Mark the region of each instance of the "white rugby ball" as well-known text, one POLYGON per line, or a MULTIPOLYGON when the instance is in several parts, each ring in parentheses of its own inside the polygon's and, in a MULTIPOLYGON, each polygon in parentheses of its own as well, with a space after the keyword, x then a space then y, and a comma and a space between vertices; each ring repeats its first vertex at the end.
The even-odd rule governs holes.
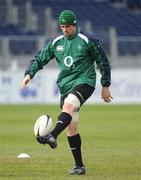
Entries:
POLYGON ((52 127, 53 122, 52 124, 52 118, 48 115, 41 115, 36 121, 34 127, 34 132, 35 136, 44 136, 51 131, 52 127))

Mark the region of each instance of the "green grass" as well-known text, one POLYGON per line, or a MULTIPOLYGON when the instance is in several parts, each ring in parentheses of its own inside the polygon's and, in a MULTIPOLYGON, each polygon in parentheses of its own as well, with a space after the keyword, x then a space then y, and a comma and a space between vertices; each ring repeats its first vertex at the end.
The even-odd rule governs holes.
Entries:
POLYGON ((2 105, 0 107, 0 179, 27 180, 102 180, 137 180, 141 179, 141 105, 89 105, 82 107, 81 111, 79 124, 78 128, 82 138, 82 149, 85 165, 87 169, 87 176, 69 176, 68 173, 70 168, 74 165, 68 144, 65 131, 58 137, 58 148, 55 150, 50 149, 47 145, 41 145, 36 143, 33 132, 33 126, 37 117, 42 114, 49 114, 52 116, 54 124, 57 116, 60 111, 59 107, 51 105, 50 106, 44 105, 10 106, 2 105), (18 159, 17 155, 23 152, 23 153, 27 153, 32 157, 28 159, 18 159))

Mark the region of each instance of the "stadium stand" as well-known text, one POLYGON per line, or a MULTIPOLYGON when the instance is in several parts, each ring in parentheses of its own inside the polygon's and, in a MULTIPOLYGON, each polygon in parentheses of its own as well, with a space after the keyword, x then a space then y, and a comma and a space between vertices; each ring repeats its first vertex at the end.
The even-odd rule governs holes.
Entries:
MULTIPOLYGON (((68 8, 75 11, 79 18, 80 25, 84 25, 82 24, 87 20, 91 21, 93 29, 96 29, 107 28, 110 26, 116 27, 119 36, 120 35, 136 35, 141 35, 141 14, 135 14, 126 7, 122 8, 118 8, 113 7, 111 1, 105 0, 99 0, 101 1, 93 0, 76 0, 78 1, 72 0, 53 0, 55 1, 49 0, 30 0, 32 7, 33 11, 38 15, 38 26, 40 26, 44 27, 43 25, 45 22, 45 9, 50 6, 52 10, 52 14, 55 19, 57 18, 59 13, 64 9, 68 9, 68 8), (72 4, 69 7, 68 4, 72 4), (136 27, 136 32, 135 30, 136 27)), ((0 34, 25 34, 26 32, 24 31, 25 17, 26 12, 25 9, 25 4, 29 1, 27 0, 14 0, 12 1, 14 5, 18 7, 18 17, 19 21, 18 25, 7 24, 6 21, 6 1, 2 0, 0 2, 0 21, 1 25, 0 30, 0 34)), ((127 4, 131 7, 135 5, 141 5, 141 1, 137 0, 127 0, 127 4)), ((43 32, 39 27, 39 32, 33 32, 33 34, 39 34, 43 32)))
POLYGON ((127 0, 127 7, 133 10, 137 10, 141 11, 141 0, 127 0))
MULTIPOLYGON (((7 21, 7 1, 1 0, 0 3, 0 35, 6 36, 9 35, 22 35, 20 36, 29 35, 43 35, 45 32, 45 26, 46 20, 45 11, 49 6, 51 9, 53 19, 58 18, 59 13, 64 9, 69 9, 75 11, 79 19, 79 25, 83 31, 88 31, 84 28, 84 24, 88 21, 90 22, 92 29, 92 33, 98 34, 101 33, 100 35, 111 27, 115 27, 117 31, 117 36, 141 36, 141 13, 135 13, 130 9, 134 9, 134 7, 141 7, 141 1, 139 0, 92 0, 51 0, 11 0, 13 6, 17 8, 18 12, 17 16, 18 22, 12 24, 7 21), (26 15, 27 13, 26 6, 30 1, 32 14, 37 16, 37 30, 35 27, 35 30, 31 28, 26 29, 26 15), (126 6, 118 7, 113 5, 115 2, 124 3, 126 2, 126 6)), ((12 53, 23 53, 23 46, 25 48, 24 53, 32 53, 36 45, 36 41, 31 41, 30 46, 28 41, 18 41, 10 40, 10 49, 12 53)), ((126 48, 130 46, 125 42, 119 46, 119 53, 126 53, 126 48)), ((132 47, 131 52, 137 53, 132 47)))

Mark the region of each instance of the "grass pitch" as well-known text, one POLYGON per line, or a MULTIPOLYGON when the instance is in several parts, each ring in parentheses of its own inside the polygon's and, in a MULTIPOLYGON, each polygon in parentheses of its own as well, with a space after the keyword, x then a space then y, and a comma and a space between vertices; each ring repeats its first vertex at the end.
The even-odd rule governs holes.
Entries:
POLYGON ((68 176, 69 169, 73 167, 73 161, 67 141, 65 131, 58 137, 58 148, 55 150, 50 149, 47 145, 41 145, 36 143, 33 132, 33 126, 37 117, 43 114, 49 114, 53 117, 54 126, 58 113, 60 110, 58 106, 48 105, 27 105, 13 106, 1 105, 0 108, 0 179, 8 180, 12 179, 17 180, 88 180, 137 180, 141 179, 141 105, 86 105, 81 109, 79 125, 78 128, 82 138, 82 147, 83 157, 87 171, 87 176, 68 176), (28 159, 17 159, 17 155, 21 153, 27 153, 32 157, 28 159))

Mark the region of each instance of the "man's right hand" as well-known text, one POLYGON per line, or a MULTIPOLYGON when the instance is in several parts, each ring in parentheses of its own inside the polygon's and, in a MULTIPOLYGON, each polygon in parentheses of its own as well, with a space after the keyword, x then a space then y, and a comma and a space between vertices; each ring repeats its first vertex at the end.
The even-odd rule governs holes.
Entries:
POLYGON ((22 81, 21 84, 21 89, 24 90, 29 82, 31 78, 30 79, 30 75, 26 75, 22 81))

